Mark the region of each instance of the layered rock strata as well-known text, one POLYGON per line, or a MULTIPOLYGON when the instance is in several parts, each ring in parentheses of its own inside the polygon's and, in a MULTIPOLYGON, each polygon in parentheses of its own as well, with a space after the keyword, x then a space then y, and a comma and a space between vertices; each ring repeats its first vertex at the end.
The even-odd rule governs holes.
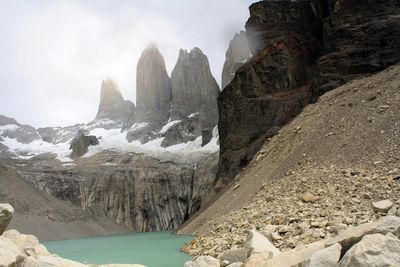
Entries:
POLYGON ((246 24, 246 30, 250 48, 254 56, 249 62, 237 70, 234 78, 221 94, 218 101, 220 116, 219 129, 221 145, 221 152, 219 174, 223 183, 228 182, 241 168, 245 166, 268 137, 273 135, 286 123, 299 113, 305 105, 316 100, 321 94, 351 79, 381 70, 392 64, 400 61, 400 16, 400 4, 396 1, 318 1, 314 0, 292 1, 261 1, 250 6, 250 17, 246 24))

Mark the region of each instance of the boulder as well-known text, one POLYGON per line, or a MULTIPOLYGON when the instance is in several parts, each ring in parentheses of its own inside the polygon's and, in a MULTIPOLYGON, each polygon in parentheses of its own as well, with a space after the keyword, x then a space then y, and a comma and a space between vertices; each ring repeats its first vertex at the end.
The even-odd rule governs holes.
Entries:
POLYGON ((268 251, 257 251, 253 252, 246 262, 245 261, 244 267, 267 267, 268 265, 269 260, 272 259, 273 255, 272 252, 268 251))
POLYGON ((87 267, 87 265, 82 264, 78 262, 61 258, 62 257, 54 256, 39 256, 37 259, 40 265, 40 266, 51 267, 58 267, 62 266, 69 267, 87 267))
POLYGON ((228 261, 229 263, 240 262, 245 262, 247 258, 247 253, 246 249, 242 248, 237 248, 239 249, 231 249, 225 252, 219 256, 220 261, 228 261))
POLYGON ((38 246, 39 246, 39 242, 37 238, 35 236, 31 235, 27 235, 19 233, 17 230, 9 230, 5 232, 4 232, 2 236, 8 239, 14 243, 19 249, 23 251, 28 248, 33 249, 38 246))
POLYGON ((28 257, 27 257, 23 263, 23 267, 41 267, 40 263, 39 262, 35 257, 31 256, 30 256, 28 257))
POLYGON ((11 220, 13 216, 14 212, 14 208, 9 204, 0 204, 0 236, 5 231, 11 220))
POLYGON ((311 257, 306 263, 305 266, 310 267, 335 267, 339 261, 341 253, 342 247, 342 246, 338 243, 319 251, 315 252, 311 257))
POLYGON ((273 257, 277 256, 281 253, 265 236, 255 230, 251 230, 247 231, 247 238, 245 242, 244 247, 248 256, 255 253, 260 253, 271 252, 273 257))
POLYGON ((379 219, 376 226, 374 231, 375 233, 379 233, 385 235, 390 232, 391 233, 397 237, 400 238, 400 217, 394 216, 386 216, 379 219))
POLYGON ((393 205, 393 204, 394 203, 389 200, 382 200, 380 201, 374 202, 372 203, 373 209, 376 212, 380 212, 387 213, 393 205))
POLYGON ((390 266, 399 266, 400 260, 400 240, 389 232, 386 236, 381 234, 377 234, 367 235, 363 237, 361 241, 356 244, 349 250, 346 253, 342 259, 339 264, 340 267, 362 267, 367 266, 371 267, 390 266))
POLYGON ((196 260, 186 262, 184 265, 184 267, 220 267, 220 261, 217 259, 210 256, 201 256, 195 259, 196 260))
POLYGON ((80 129, 73 139, 71 140, 70 145, 70 149, 72 149, 71 158, 75 158, 80 157, 87 153, 88 151, 88 147, 94 145, 98 145, 99 141, 96 136, 88 136, 86 131, 84 129, 80 129))
POLYGON ((25 257, 19 248, 10 240, 1 236, 0 237, 0 266, 3 267, 12 267, 21 266, 22 263, 25 259, 25 257))
POLYGON ((242 267, 243 265, 243 263, 241 262, 236 262, 232 263, 226 266, 227 267, 242 267))

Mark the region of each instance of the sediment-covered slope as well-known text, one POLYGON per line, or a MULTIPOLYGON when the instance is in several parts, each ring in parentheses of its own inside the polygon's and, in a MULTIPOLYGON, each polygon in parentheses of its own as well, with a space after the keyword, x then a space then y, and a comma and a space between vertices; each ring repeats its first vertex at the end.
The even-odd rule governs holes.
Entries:
POLYGON ((14 217, 8 229, 16 229, 28 234, 34 234, 42 241, 77 238, 100 235, 112 234, 128 232, 128 228, 117 224, 111 219, 100 213, 94 215, 88 212, 63 201, 55 198, 50 195, 40 191, 29 182, 20 177, 14 167, 10 167, 9 164, 15 164, 10 161, 3 159, 0 164, 0 202, 7 202, 13 205, 16 210, 14 217))
POLYGON ((243 231, 255 228, 268 235, 272 234, 274 244, 281 249, 290 248, 334 235, 335 230, 373 220, 382 214, 374 212, 371 204, 375 201, 387 199, 393 203, 390 213, 399 215, 400 203, 400 157, 398 152, 400 148, 400 66, 395 66, 370 77, 356 80, 323 95, 317 103, 310 105, 297 117, 261 146, 259 151, 249 165, 236 176, 233 182, 219 198, 201 213, 180 229, 180 233, 193 233, 198 235, 197 240, 185 248, 195 254, 208 254, 215 255, 229 248, 242 243, 245 236, 243 231))

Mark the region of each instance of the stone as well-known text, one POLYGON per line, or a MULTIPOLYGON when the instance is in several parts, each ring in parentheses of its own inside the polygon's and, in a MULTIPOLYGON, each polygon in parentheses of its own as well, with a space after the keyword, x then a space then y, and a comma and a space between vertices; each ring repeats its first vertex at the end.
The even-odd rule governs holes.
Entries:
POLYGON ((381 218, 380 218, 377 223, 374 230, 375 233, 379 233, 384 235, 390 232, 391 233, 397 237, 400 238, 400 217, 394 216, 386 216, 381 218))
POLYGON ((365 235, 362 240, 349 249, 343 257, 339 264, 340 267, 344 267, 381 266, 397 266, 400 262, 400 240, 396 237, 390 233, 385 235, 379 234, 365 235))
POLYGON ((25 258, 23 254, 17 246, 10 240, 1 236, 0 237, 0 266, 9 267, 19 266, 23 262, 25 258))
POLYGON ((40 266, 53 267, 67 266, 70 267, 87 267, 87 266, 78 262, 61 258, 62 257, 54 256, 39 256, 37 259, 40 265, 40 266))
POLYGON ((393 205, 393 202, 389 200, 383 200, 375 202, 372 203, 373 209, 376 212, 380 212, 387 213, 393 205))
POLYGON ((34 249, 35 247, 39 245, 39 241, 35 236, 31 235, 27 235, 19 233, 18 231, 13 229, 14 230, 9 230, 3 233, 3 237, 8 239, 14 243, 20 250, 30 249, 34 249))
POLYGON ((13 216, 14 212, 14 208, 9 204, 0 204, 0 235, 2 235, 4 231, 5 231, 11 220, 13 216))
POLYGON ((245 31, 240 31, 238 34, 237 32, 230 42, 229 47, 226 53, 225 60, 223 67, 221 88, 223 89, 225 86, 231 82, 235 75, 236 70, 242 66, 251 56, 251 52, 249 48, 246 33, 245 31))
POLYGON ((186 262, 184 265, 184 267, 220 267, 220 261, 217 259, 210 256, 199 256, 201 257, 197 257, 195 260, 186 262))
POLYGON ((248 259, 244 264, 244 267, 266 267, 269 260, 273 258, 273 256, 272 252, 268 251, 260 251, 262 252, 257 251, 251 254, 251 255, 248 259))
POLYGON ((70 149, 72 149, 71 158, 77 158, 82 156, 88 152, 88 147, 94 145, 98 145, 99 141, 96 136, 88 135, 87 136, 87 131, 83 130, 85 129, 80 129, 70 143, 70 149))
POLYGON ((145 49, 142 53, 137 64, 136 87, 136 113, 135 120, 139 122, 165 122, 169 119, 172 96, 171 85, 171 81, 167 73, 163 56, 161 54, 156 46, 152 45, 145 49))
POLYGON ((41 267, 41 266, 38 260, 34 257, 32 256, 28 256, 30 257, 27 257, 23 263, 22 267, 41 267))
POLYGON ((236 262, 245 262, 247 258, 247 253, 245 249, 243 248, 239 248, 237 249, 231 249, 225 252, 220 256, 219 257, 220 261, 224 261, 225 260, 231 263, 236 262))
POLYGON ((100 98, 100 102, 97 114, 95 120, 102 120, 107 119, 115 121, 127 121, 134 118, 135 110, 135 105, 130 101, 124 100, 122 96, 117 82, 111 79, 106 79, 102 81, 100 98))
POLYGON ((308 203, 313 203, 318 199, 315 196, 309 193, 307 193, 303 195, 302 198, 301 198, 303 202, 308 203))
POLYGON ((242 267, 243 265, 243 263, 241 262, 235 262, 230 264, 226 267, 242 267))
POLYGON ((246 240, 244 244, 244 247, 246 250, 247 255, 249 256, 254 253, 271 252, 273 256, 274 257, 280 254, 281 252, 264 236, 260 233, 255 230, 248 230, 250 231, 245 231, 247 232, 247 236, 246 240))
POLYGON ((311 257, 306 263, 306 267, 336 267, 339 261, 341 253, 342 247, 341 245, 337 243, 322 250, 315 252, 311 257))

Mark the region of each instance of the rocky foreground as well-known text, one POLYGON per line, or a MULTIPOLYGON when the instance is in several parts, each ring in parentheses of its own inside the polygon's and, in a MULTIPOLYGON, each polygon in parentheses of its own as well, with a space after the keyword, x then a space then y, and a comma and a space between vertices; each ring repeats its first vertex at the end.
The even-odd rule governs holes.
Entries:
POLYGON ((259 232, 255 230, 248 231, 248 235, 246 240, 242 246, 231 249, 219 255, 218 259, 211 256, 201 256, 192 261, 185 263, 184 267, 200 267, 204 266, 213 267, 227 266, 232 267, 285 267, 289 266, 308 267, 334 267, 391 266, 400 266, 400 217, 392 216, 386 216, 375 222, 362 224, 356 227, 352 227, 339 233, 336 237, 312 243, 303 247, 282 252, 274 246, 269 239, 259 232))
POLYGON ((10 223, 14 213, 14 208, 8 204, 0 204, 0 267, 57 267, 63 266, 66 267, 83 267, 87 266, 94 267, 144 267, 146 266, 135 264, 121 264, 99 265, 87 265, 77 262, 65 259, 49 252, 44 245, 40 244, 38 240, 35 236, 22 234, 15 230, 4 231, 10 223))

